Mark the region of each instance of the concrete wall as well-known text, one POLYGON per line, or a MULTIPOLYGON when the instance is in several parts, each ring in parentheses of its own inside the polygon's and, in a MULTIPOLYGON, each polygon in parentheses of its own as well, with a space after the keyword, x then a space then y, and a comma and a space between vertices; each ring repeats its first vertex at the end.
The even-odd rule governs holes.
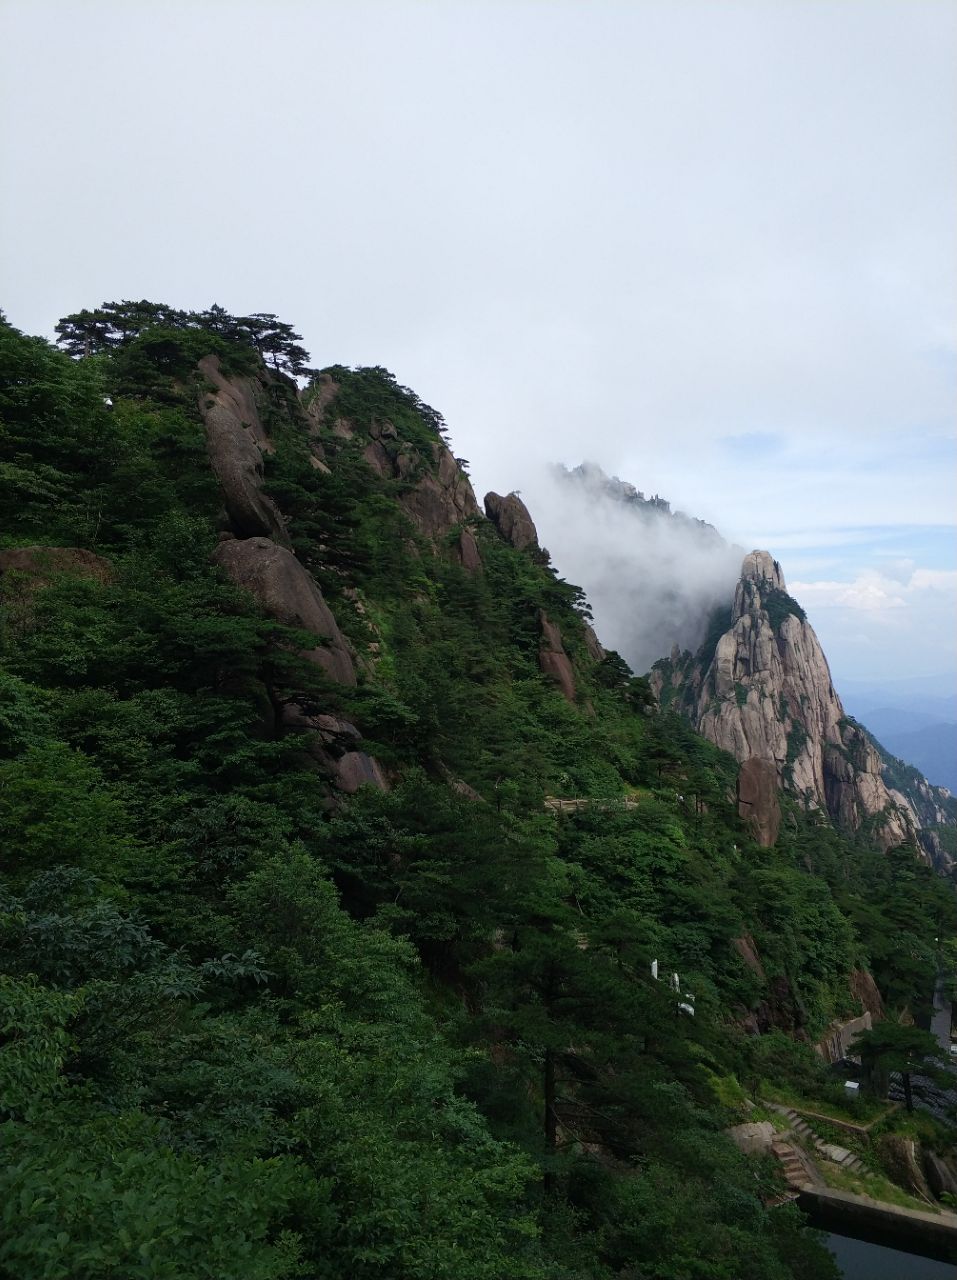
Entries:
POLYGON ((850 1055, 854 1042, 860 1032, 872 1029, 872 1017, 870 1011, 865 1013, 849 1021, 832 1023, 823 1037, 815 1046, 815 1051, 830 1064, 850 1055))

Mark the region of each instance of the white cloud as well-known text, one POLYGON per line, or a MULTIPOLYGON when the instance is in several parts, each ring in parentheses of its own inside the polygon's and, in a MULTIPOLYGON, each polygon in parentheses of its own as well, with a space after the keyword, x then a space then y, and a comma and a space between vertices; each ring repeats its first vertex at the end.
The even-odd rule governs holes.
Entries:
POLYGON ((789 584, 789 592, 807 608, 844 608, 872 613, 915 606, 919 595, 933 593, 952 601, 957 593, 957 571, 945 570, 917 569, 911 567, 909 572, 889 573, 873 569, 862 570, 852 581, 794 581, 789 584))
POLYGON ((847 582, 828 579, 789 582, 788 590, 805 608, 826 653, 839 686, 842 679, 894 678, 909 674, 950 670, 957 666, 957 571, 912 567, 906 572, 888 574, 880 569, 862 568, 847 582))
POLYGON ((865 570, 851 582, 829 581, 825 580, 808 582, 793 581, 789 585, 789 592, 806 607, 817 608, 842 607, 870 612, 907 607, 901 591, 901 584, 873 570, 865 570))

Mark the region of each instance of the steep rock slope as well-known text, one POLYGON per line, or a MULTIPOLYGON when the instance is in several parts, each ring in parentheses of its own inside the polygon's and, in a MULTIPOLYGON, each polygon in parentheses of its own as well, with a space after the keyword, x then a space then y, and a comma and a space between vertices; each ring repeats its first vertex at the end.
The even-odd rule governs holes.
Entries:
POLYGON ((745 556, 726 629, 719 630, 720 620, 712 627, 712 639, 696 653, 676 653, 654 666, 653 685, 662 704, 674 704, 686 713, 699 731, 742 763, 754 759, 771 762, 782 785, 810 807, 824 808, 843 828, 856 831, 867 825, 884 849, 912 838, 921 821, 904 795, 890 791, 882 778, 882 761, 867 735, 846 717, 819 642, 800 605, 788 595, 780 565, 766 551, 754 551, 745 556))

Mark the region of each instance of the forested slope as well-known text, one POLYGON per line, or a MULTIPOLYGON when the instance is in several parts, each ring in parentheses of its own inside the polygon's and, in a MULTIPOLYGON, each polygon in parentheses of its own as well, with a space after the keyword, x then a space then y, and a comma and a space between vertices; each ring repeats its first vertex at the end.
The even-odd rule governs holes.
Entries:
POLYGON ((66 353, 0 325, 2 681, 0 685, 0 1090, 4 1167, 0 1175, 0 1273, 18 1277, 442 1277, 456 1280, 828 1276, 832 1266, 789 1205, 769 1209, 780 1187, 771 1166, 744 1162, 721 1131, 763 1079, 810 1079, 819 1070, 809 1045, 835 1016, 859 1012, 850 975, 869 969, 889 1003, 919 1012, 933 985, 936 940, 954 934, 953 896, 906 845, 885 855, 791 805, 777 847, 759 849, 735 812, 735 762, 652 702, 647 685, 595 642, 580 591, 560 579, 537 546, 483 516, 445 442, 442 419, 381 369, 307 371, 297 336, 273 320, 122 303, 63 322, 66 353), (680 1012, 669 982, 651 979, 653 959, 694 995, 695 1017, 680 1012), (608 800, 558 817, 547 796, 608 800))

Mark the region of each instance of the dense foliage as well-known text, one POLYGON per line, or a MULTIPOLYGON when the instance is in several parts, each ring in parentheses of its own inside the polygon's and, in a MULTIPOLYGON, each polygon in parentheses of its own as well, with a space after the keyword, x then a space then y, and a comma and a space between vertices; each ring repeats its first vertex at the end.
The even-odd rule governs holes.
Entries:
POLYGON ((580 592, 474 520, 483 569, 473 574, 415 530, 399 501, 430 465, 442 420, 383 370, 332 368, 338 413, 356 433, 317 429, 331 466, 313 465, 317 428, 287 376, 305 367, 287 325, 141 304, 113 304, 66 319, 58 329, 70 356, 0 325, 0 472, 8 511, 0 547, 85 548, 96 563, 56 552, 4 573, 0 727, 0 1079, 0 1272, 25 1280, 82 1277, 338 1277, 764 1280, 832 1275, 831 1265, 792 1207, 767 1208, 779 1189, 773 1169, 743 1160, 720 1131, 737 1116, 724 1081, 817 1070, 778 1027, 814 1035, 852 1006, 847 975, 868 965, 891 1002, 917 1009, 934 984, 934 939, 955 931, 953 900, 908 848, 883 857, 794 808, 777 849, 757 849, 731 803, 735 765, 673 714, 652 712, 646 686, 616 657, 589 656, 580 592), (335 687, 298 654, 297 637, 226 580, 208 559, 222 527, 221 496, 206 459, 195 360, 207 353, 259 381, 273 444, 265 485, 285 516, 294 550, 316 579, 360 658, 358 688, 335 687), (336 799, 299 733, 282 731, 273 709, 294 697, 356 723, 392 785, 336 799), (559 625, 578 678, 578 705, 564 700, 538 667, 540 609, 559 625), (417 461, 400 479, 383 478, 362 460, 363 429, 386 419, 417 461), (545 807, 546 796, 589 797, 597 803, 559 818, 545 807))

